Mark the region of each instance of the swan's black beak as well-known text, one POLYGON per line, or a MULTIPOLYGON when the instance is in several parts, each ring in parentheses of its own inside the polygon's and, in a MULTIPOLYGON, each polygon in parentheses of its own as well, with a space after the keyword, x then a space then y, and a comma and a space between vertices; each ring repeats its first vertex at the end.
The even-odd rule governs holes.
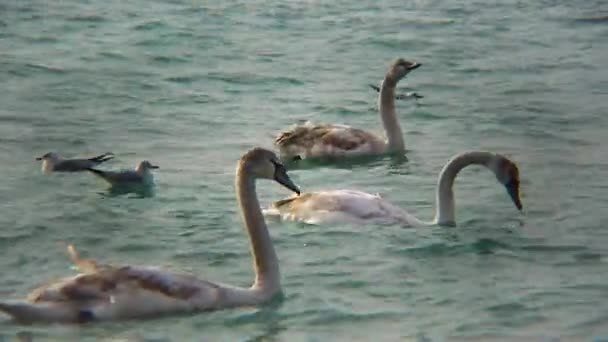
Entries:
POLYGON ((35 160, 40 161, 44 158, 41 157, 36 157, 35 160))
POLYGON ((419 63, 416 62, 414 63, 413 64, 409 66, 408 70, 414 70, 420 67, 423 64, 419 63))
POLYGON ((300 190, 292 181, 287 174, 286 170, 284 166, 279 164, 275 164, 275 167, 274 180, 288 189, 294 192, 299 195, 300 195, 300 190))
POLYGON ((155 165, 150 165, 149 168, 154 169, 159 169, 159 166, 155 165))
POLYGON ((506 184, 505 185, 506 189, 515 206, 521 211, 523 207, 522 203, 521 203, 519 187, 519 181, 512 179, 506 184))

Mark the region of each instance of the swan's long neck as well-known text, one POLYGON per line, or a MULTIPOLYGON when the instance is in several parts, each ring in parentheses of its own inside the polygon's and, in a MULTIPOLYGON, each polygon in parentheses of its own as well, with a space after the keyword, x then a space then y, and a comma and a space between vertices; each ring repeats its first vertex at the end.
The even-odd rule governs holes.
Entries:
POLYGON ((245 226, 249 235, 252 255, 254 259, 254 269, 256 277, 252 289, 267 295, 272 295, 280 290, 280 275, 278 259, 273 246, 257 197, 255 185, 255 181, 243 168, 239 167, 236 181, 237 197, 245 226))
POLYGON ((395 90, 397 83, 391 76, 387 75, 384 79, 380 88, 378 100, 379 101, 378 105, 383 125, 386 133, 388 146, 387 147, 390 152, 401 151, 405 151, 405 145, 401 128, 396 115, 395 104, 395 90))
POLYGON ((451 159, 443 168, 439 175, 436 194, 436 207, 437 205, 436 215, 433 223, 440 225, 455 225, 455 208, 453 188, 454 180, 459 172, 466 166, 473 164, 488 166, 493 154, 486 152, 470 152, 458 155, 451 159))

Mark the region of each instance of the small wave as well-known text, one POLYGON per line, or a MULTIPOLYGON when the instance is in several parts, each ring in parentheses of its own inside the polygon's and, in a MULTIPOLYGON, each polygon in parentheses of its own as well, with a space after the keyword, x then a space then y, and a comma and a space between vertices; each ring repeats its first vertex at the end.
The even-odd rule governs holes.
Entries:
POLYGON ((59 67, 35 63, 27 63, 24 65, 28 68, 29 68, 46 72, 53 74, 64 74, 68 72, 66 70, 59 67))

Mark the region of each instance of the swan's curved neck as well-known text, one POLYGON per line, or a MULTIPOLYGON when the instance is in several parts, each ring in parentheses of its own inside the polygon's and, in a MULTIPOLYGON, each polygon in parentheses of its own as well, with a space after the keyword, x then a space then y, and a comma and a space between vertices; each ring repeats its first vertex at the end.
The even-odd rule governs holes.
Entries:
POLYGON ((405 151, 405 145, 401 128, 396 115, 395 104, 395 90, 397 83, 391 76, 386 75, 381 85, 378 100, 379 101, 378 105, 383 125, 386 133, 387 141, 387 147, 389 152, 401 151, 405 151))
POLYGON ((280 290, 280 275, 278 259, 273 246, 257 197, 255 184, 255 180, 240 166, 237 171, 236 184, 237 197, 245 226, 249 235, 250 240, 251 252, 254 259, 255 282, 252 286, 253 291, 268 295, 272 295, 280 290))
POLYGON ((439 175, 436 193, 436 215, 433 223, 440 225, 455 225, 455 211, 453 187, 454 180, 459 172, 465 167, 472 164, 482 165, 487 167, 493 155, 487 152, 471 152, 458 155, 450 160, 443 168, 439 175))

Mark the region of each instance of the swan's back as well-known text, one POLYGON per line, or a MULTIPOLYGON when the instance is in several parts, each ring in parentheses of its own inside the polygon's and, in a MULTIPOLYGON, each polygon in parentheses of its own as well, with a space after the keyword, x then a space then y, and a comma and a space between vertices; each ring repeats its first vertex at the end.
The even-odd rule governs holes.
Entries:
POLYGON ((361 155, 375 153, 385 150, 385 142, 376 136, 363 130, 343 125, 318 124, 306 123, 294 126, 288 130, 279 134, 275 140, 275 144, 279 149, 282 158, 292 158, 299 157, 303 159, 308 158, 339 157, 350 155, 361 155))
POLYGON ((0 309, 17 320, 23 322, 45 321, 50 322, 81 322, 150 317, 168 314, 187 313, 218 308, 222 303, 224 289, 220 286, 197 278, 191 275, 171 272, 151 267, 139 267, 133 266, 113 267, 105 264, 103 267, 46 284, 32 291, 25 302, 0 302, 0 309))
POLYGON ((327 191, 311 192, 275 202, 272 207, 265 213, 269 215, 278 216, 285 220, 299 221, 311 224, 342 223, 350 223, 363 224, 373 222, 388 224, 398 223, 407 226, 421 224, 416 218, 377 195, 353 190, 331 190, 327 191))

